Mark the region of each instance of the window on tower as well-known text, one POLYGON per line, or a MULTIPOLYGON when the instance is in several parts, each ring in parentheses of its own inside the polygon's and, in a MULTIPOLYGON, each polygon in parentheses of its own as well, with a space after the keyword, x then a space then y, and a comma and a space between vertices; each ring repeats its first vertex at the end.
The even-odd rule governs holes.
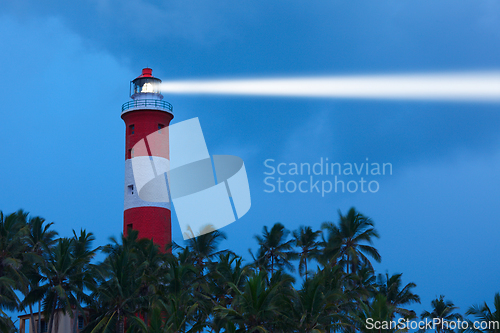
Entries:
POLYGON ((129 135, 134 134, 134 124, 130 125, 129 126, 129 135))
POLYGON ((130 159, 134 157, 134 149, 132 148, 133 149, 129 149, 127 153, 127 159, 130 159))
POLYGON ((158 124, 158 132, 161 133, 162 129, 166 126, 162 124, 158 124))
POLYGON ((133 196, 134 192, 134 186, 133 185, 129 185, 128 188, 129 194, 132 194, 133 196))

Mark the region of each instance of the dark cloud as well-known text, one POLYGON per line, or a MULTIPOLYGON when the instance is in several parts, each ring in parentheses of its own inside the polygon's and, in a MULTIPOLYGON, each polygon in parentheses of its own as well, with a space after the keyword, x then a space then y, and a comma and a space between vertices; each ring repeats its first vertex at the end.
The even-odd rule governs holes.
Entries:
POLYGON ((41 15, 61 17, 68 27, 83 37, 91 46, 105 49, 134 66, 155 65, 171 77, 177 77, 306 73, 321 73, 449 69, 499 66, 500 57, 498 19, 492 12, 493 3, 468 1, 458 4, 450 0, 437 3, 433 1, 388 1, 367 2, 360 6, 353 6, 347 2, 316 1, 312 2, 292 1, 253 1, 243 2, 225 1, 209 2, 205 1, 87 0, 77 2, 24 0, 6 3, 4 10, 25 18, 41 15))

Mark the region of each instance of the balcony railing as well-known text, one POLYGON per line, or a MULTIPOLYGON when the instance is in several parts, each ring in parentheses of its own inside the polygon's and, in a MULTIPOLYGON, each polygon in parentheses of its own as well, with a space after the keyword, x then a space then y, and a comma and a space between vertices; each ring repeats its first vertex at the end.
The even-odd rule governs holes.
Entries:
POLYGON ((127 102, 122 105, 122 113, 127 110, 133 108, 138 108, 138 109, 142 108, 165 109, 172 113, 173 113, 173 106, 169 103, 165 101, 161 100, 149 99, 142 99, 138 100, 134 100, 127 102))

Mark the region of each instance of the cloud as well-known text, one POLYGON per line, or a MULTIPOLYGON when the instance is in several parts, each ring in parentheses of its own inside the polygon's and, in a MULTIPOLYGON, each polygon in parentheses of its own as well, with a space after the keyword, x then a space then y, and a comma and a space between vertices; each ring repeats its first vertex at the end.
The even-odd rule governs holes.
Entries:
POLYGON ((233 35, 232 30, 228 25, 235 15, 240 17, 246 6, 236 6, 228 1, 213 3, 199 0, 186 2, 186 1, 157 2, 142 0, 85 0, 71 3, 55 0, 50 0, 41 4, 37 1, 31 0, 22 0, 17 2, 7 3, 5 8, 6 12, 30 21, 35 17, 43 17, 52 16, 61 19, 66 26, 96 46, 119 52, 126 56, 127 52, 131 55, 141 54, 140 50, 145 48, 157 54, 158 49, 174 51, 178 40, 188 40, 192 43, 210 43, 233 35))
POLYGON ((205 76, 264 74, 315 74, 362 73, 452 69, 476 69, 498 64, 499 48, 498 21, 496 17, 488 17, 486 25, 478 23, 484 21, 488 8, 470 1, 461 3, 426 1, 416 3, 389 0, 366 3, 362 6, 355 6, 339 1, 278 1, 272 2, 261 0, 242 2, 227 1, 177 0, 165 2, 142 0, 84 0, 76 2, 21 0, 4 3, 4 13, 22 18, 27 21, 37 17, 55 17, 60 19, 68 29, 81 36, 87 47, 104 49, 128 64, 159 67, 170 76, 184 78, 205 76))

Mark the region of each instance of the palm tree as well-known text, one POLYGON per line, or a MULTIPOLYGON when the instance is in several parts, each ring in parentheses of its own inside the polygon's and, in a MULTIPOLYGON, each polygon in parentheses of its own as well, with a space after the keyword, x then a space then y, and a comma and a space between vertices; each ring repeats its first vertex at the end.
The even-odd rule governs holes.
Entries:
POLYGON ((236 332, 261 333, 274 332, 271 329, 272 325, 281 314, 280 308, 276 301, 280 295, 281 287, 291 282, 289 277, 277 281, 267 282, 267 274, 264 270, 259 273, 254 273, 246 279, 243 289, 239 288, 232 283, 231 286, 237 295, 230 307, 215 306, 215 310, 219 317, 233 323, 240 328, 236 332))
MULTIPOLYGON (((329 307, 328 314, 331 319, 329 325, 325 327, 325 332, 335 332, 340 331, 345 332, 355 325, 352 318, 352 313, 357 313, 360 309, 359 304, 363 302, 363 299, 367 299, 370 294, 369 290, 363 289, 363 283, 370 286, 372 279, 370 274, 366 273, 363 277, 363 282, 359 281, 355 284, 351 283, 351 280, 346 278, 345 274, 342 270, 340 266, 327 266, 322 269, 317 271, 312 279, 320 278, 324 287, 325 292, 330 295, 329 301, 332 303, 329 307)), ((347 277, 353 278, 358 276, 351 275, 347 277)), ((359 273, 365 272, 360 270, 359 273)))
POLYGON ((390 305, 394 307, 394 312, 399 314, 409 319, 415 318, 416 316, 414 311, 405 309, 402 306, 415 303, 420 303, 420 297, 412 292, 412 289, 416 287, 415 283, 411 282, 402 287, 403 284, 401 278, 402 274, 395 274, 390 277, 387 272, 385 275, 379 274, 377 283, 378 287, 378 292, 384 295, 390 305))
MULTIPOLYGON (((375 296, 378 292, 378 287, 376 283, 376 279, 373 269, 365 265, 358 269, 355 275, 350 274, 342 277, 344 292, 346 295, 350 295, 358 301, 361 302, 367 302, 371 298, 375 296)), ((333 266, 336 267, 340 270, 340 266, 333 266)))
MULTIPOLYGON (((222 251, 217 251, 217 247, 221 241, 227 238, 225 234, 219 230, 215 230, 196 237, 193 237, 187 240, 187 249, 192 253, 193 259, 194 264, 202 270, 206 266, 206 261, 211 259, 219 255, 227 252, 226 250, 222 251)), ((174 248, 177 249, 184 249, 184 248, 174 243, 174 248)))
POLYGON ((234 290, 233 292, 229 284, 233 284, 239 288, 243 287, 244 280, 247 275, 250 268, 248 265, 244 267, 242 263, 243 259, 233 253, 219 254, 219 260, 211 262, 209 266, 208 283, 208 294, 211 297, 214 304, 219 304, 223 306, 229 305, 234 295, 234 290))
MULTIPOLYGON (((33 304, 38 300, 32 298, 33 293, 38 286, 41 279, 39 268, 43 263, 44 246, 52 244, 54 238, 57 233, 54 231, 48 231, 52 223, 44 225, 45 219, 38 217, 30 217, 28 220, 28 213, 21 210, 6 217, 0 211, 0 275, 2 278, 0 284, 0 307, 3 302, 4 306, 12 310, 17 307, 21 310, 28 306, 30 313, 30 319, 32 323, 34 322, 33 309, 33 304), (16 295, 11 293, 15 290, 19 290, 25 296, 23 301, 19 302, 16 295), (10 289, 5 287, 6 283, 10 281, 10 289)), ((41 319, 41 304, 39 301, 39 316, 41 319)), ((39 321, 38 333, 41 330, 39 321)))
POLYGON ((54 223, 46 223, 45 219, 37 216, 29 219, 28 223, 28 227, 27 242, 30 248, 29 249, 30 251, 41 255, 45 248, 52 246, 56 241, 55 239, 58 234, 56 230, 49 230, 54 223))
MULTIPOLYGON (((230 307, 236 295, 235 291, 230 287, 234 285, 239 289, 243 289, 244 284, 249 273, 250 266, 243 266, 242 262, 243 259, 231 252, 224 254, 220 254, 217 261, 212 261, 209 265, 209 272, 207 275, 208 278, 205 285, 206 287, 205 295, 211 299, 211 313, 213 313, 213 309, 215 306, 230 307)), ((210 327, 218 333, 222 329, 227 329, 228 322, 216 316, 211 316, 210 321, 210 327)))
POLYGON ((493 313, 485 301, 483 305, 472 305, 466 313, 466 315, 474 315, 479 323, 487 323, 485 330, 474 329, 473 323, 469 323, 469 328, 471 331, 480 332, 496 333, 500 332, 499 324, 500 322, 500 294, 496 293, 494 297, 494 311, 493 313))
POLYGON ((76 286, 75 294, 77 299, 75 309, 76 307, 75 319, 73 322, 73 332, 77 333, 77 324, 80 311, 82 311, 81 306, 82 301, 88 299, 87 295, 84 290, 90 288, 96 284, 97 274, 95 266, 91 264, 91 261, 95 256, 100 247, 92 249, 92 244, 95 239, 93 233, 87 233, 83 228, 78 236, 73 229, 73 239, 71 252, 72 256, 75 261, 75 272, 69 277, 72 285, 76 286))
POLYGON ((292 296, 287 298, 287 304, 284 312, 285 322, 288 328, 293 327, 299 331, 304 333, 323 332, 327 329, 339 328, 348 324, 348 319, 345 315, 345 307, 347 300, 342 292, 340 288, 331 288, 331 283, 326 283, 325 279, 329 274, 318 274, 304 281, 301 289, 297 290, 293 290, 292 296))
POLYGON ((307 280, 308 272, 307 264, 310 259, 315 257, 319 254, 317 238, 321 233, 321 231, 313 231, 311 227, 307 227, 301 226, 299 229, 293 232, 295 246, 300 248, 299 257, 299 272, 300 276, 305 275, 305 279, 307 280))
MULTIPOLYGON (((190 306, 187 312, 178 315, 178 308, 175 303, 171 307, 160 300, 159 300, 152 306, 151 315, 149 320, 135 316, 131 318, 131 327, 133 332, 144 333, 171 333, 184 332, 185 330, 186 324, 195 312, 198 306, 196 303, 190 306)), ((203 325, 196 325, 190 328, 189 332, 194 332, 194 329, 201 329, 203 325)))
MULTIPOLYGON (((25 274, 28 278, 26 290, 28 293, 38 287, 42 278, 40 271, 40 266, 44 264, 43 260, 43 256, 53 245, 56 241, 57 232, 53 230, 49 230, 54 223, 46 223, 45 219, 38 217, 31 217, 27 224, 27 235, 26 240, 28 247, 27 252, 32 254, 30 257, 31 264, 27 264, 25 268, 27 271, 25 274), (31 265, 34 261, 35 265, 31 265)), ((29 302, 30 298, 25 296, 24 305, 28 304, 30 311, 30 318, 31 322, 34 322, 32 305, 36 303, 36 300, 29 302)), ((41 318, 42 308, 41 300, 38 300, 38 318, 41 318)), ((41 320, 38 321, 36 332, 41 332, 41 320)))
POLYGON ((161 308, 156 306, 151 309, 152 314, 149 320, 144 320, 137 316, 131 317, 131 325, 136 332, 145 333, 166 333, 170 332, 169 328, 166 324, 164 319, 164 315, 161 308))
POLYGON ((150 239, 140 239, 137 243, 136 252, 138 268, 137 269, 137 277, 140 281, 140 289, 139 294, 144 301, 141 305, 141 310, 144 319, 147 323, 149 319, 149 314, 155 302, 158 298, 157 296, 162 283, 162 276, 164 275, 165 267, 165 259, 167 254, 160 252, 159 247, 150 239))
POLYGON ((442 324, 446 321, 450 321, 462 319, 462 316, 458 313, 452 311, 459 309, 453 305, 455 304, 448 300, 444 300, 444 295, 440 295, 440 297, 433 300, 431 304, 433 308, 432 312, 424 311, 421 315, 421 319, 439 320, 440 325, 436 326, 436 330, 438 333, 443 332, 453 332, 453 329, 448 328, 442 324))
POLYGON ((396 310, 394 306, 389 303, 385 295, 381 294, 377 294, 372 300, 369 304, 360 303, 361 309, 358 316, 355 315, 357 322, 358 327, 361 332, 374 333, 379 333, 384 332, 389 333, 396 332, 397 329, 388 325, 387 327, 379 328, 371 327, 370 324, 373 323, 390 323, 393 317, 396 310))
POLYGON ((41 274, 46 283, 33 290, 33 296, 35 300, 42 295, 44 299, 45 318, 49 318, 48 329, 48 333, 52 333, 54 328, 54 321, 56 318, 56 310, 61 309, 64 314, 68 313, 73 318, 72 306, 77 306, 77 301, 76 296, 79 292, 78 286, 73 283, 74 274, 76 274, 79 262, 73 256, 73 252, 74 240, 69 238, 60 238, 52 249, 46 253, 45 265, 41 266, 41 274))
POLYGON ((339 210, 339 224, 338 226, 329 221, 322 224, 322 229, 328 230, 328 236, 326 241, 323 241, 323 264, 329 263, 332 265, 339 264, 346 267, 346 274, 352 273, 355 274, 357 269, 363 265, 367 265, 373 268, 366 254, 380 263, 381 257, 378 251, 373 247, 366 244, 372 244, 374 238, 379 238, 378 232, 374 229, 374 225, 373 221, 355 210, 353 206, 344 217, 339 210))
POLYGON ((176 256, 167 256, 166 263, 167 268, 164 273, 162 283, 164 286, 160 292, 159 299, 163 301, 164 305, 162 308, 165 312, 168 324, 168 327, 175 328, 176 333, 186 331, 186 327, 191 327, 190 331, 194 332, 198 329, 203 328, 212 308, 210 298, 202 294, 207 287, 206 281, 199 273, 199 268, 190 262, 185 262, 184 253, 187 249, 176 256))
POLYGON ((20 301, 14 291, 22 288, 22 281, 25 281, 25 278, 21 271, 23 260, 23 255, 26 250, 24 239, 25 229, 25 223, 27 214, 21 210, 6 216, 0 210, 0 309, 18 310, 20 301))
POLYGON ((116 240, 112 238, 113 244, 103 248, 108 255, 104 262, 96 268, 98 283, 92 287, 92 292, 89 298, 93 302, 90 304, 94 311, 90 322, 84 330, 84 332, 125 333, 125 324, 126 318, 131 318, 138 312, 144 303, 144 298, 140 296, 141 286, 141 281, 138 277, 141 273, 138 268, 140 264, 137 259, 136 249, 138 232, 134 230, 130 230, 127 237, 122 236, 122 244, 119 244, 116 240))
POLYGON ((8 317, 0 308, 0 331, 4 333, 17 333, 18 331, 14 324, 14 323, 10 317, 8 317))
POLYGON ((192 320, 197 323, 206 322, 213 312, 213 303, 208 301, 215 296, 210 291, 210 286, 212 281, 210 276, 211 271, 205 268, 212 266, 213 259, 223 255, 233 253, 227 250, 217 251, 218 246, 221 241, 226 239, 226 235, 221 231, 212 229, 213 231, 191 238, 187 240, 187 246, 184 248, 174 243, 173 246, 174 249, 181 250, 179 260, 184 264, 192 265, 196 270, 196 278, 194 284, 196 287, 193 291, 193 297, 199 301, 195 314, 192 320))
MULTIPOLYGON (((43 263, 43 259, 39 256, 33 253, 26 253, 23 259, 23 264, 21 270, 23 278, 20 289, 19 289, 24 296, 24 298, 20 304, 19 308, 23 310, 27 307, 29 308, 30 320, 31 323, 34 323, 34 315, 33 306, 37 301, 30 298, 30 293, 36 289, 39 285, 40 280, 42 278, 39 271, 39 266, 43 263)), ((41 302, 42 301, 38 300, 38 306, 39 318, 41 318, 41 302)), ((31 333, 39 332, 40 330, 34 328, 34 326, 31 326, 32 331, 31 333)))
POLYGON ((267 269, 268 267, 272 276, 275 270, 275 266, 281 270, 284 266, 293 272, 294 270, 293 266, 290 262, 290 260, 296 259, 297 255, 293 250, 292 245, 294 241, 290 240, 286 241, 287 236, 290 232, 280 223, 276 223, 269 231, 266 225, 263 228, 263 236, 255 236, 255 238, 258 242, 260 246, 257 256, 256 263, 259 267, 267 269))

